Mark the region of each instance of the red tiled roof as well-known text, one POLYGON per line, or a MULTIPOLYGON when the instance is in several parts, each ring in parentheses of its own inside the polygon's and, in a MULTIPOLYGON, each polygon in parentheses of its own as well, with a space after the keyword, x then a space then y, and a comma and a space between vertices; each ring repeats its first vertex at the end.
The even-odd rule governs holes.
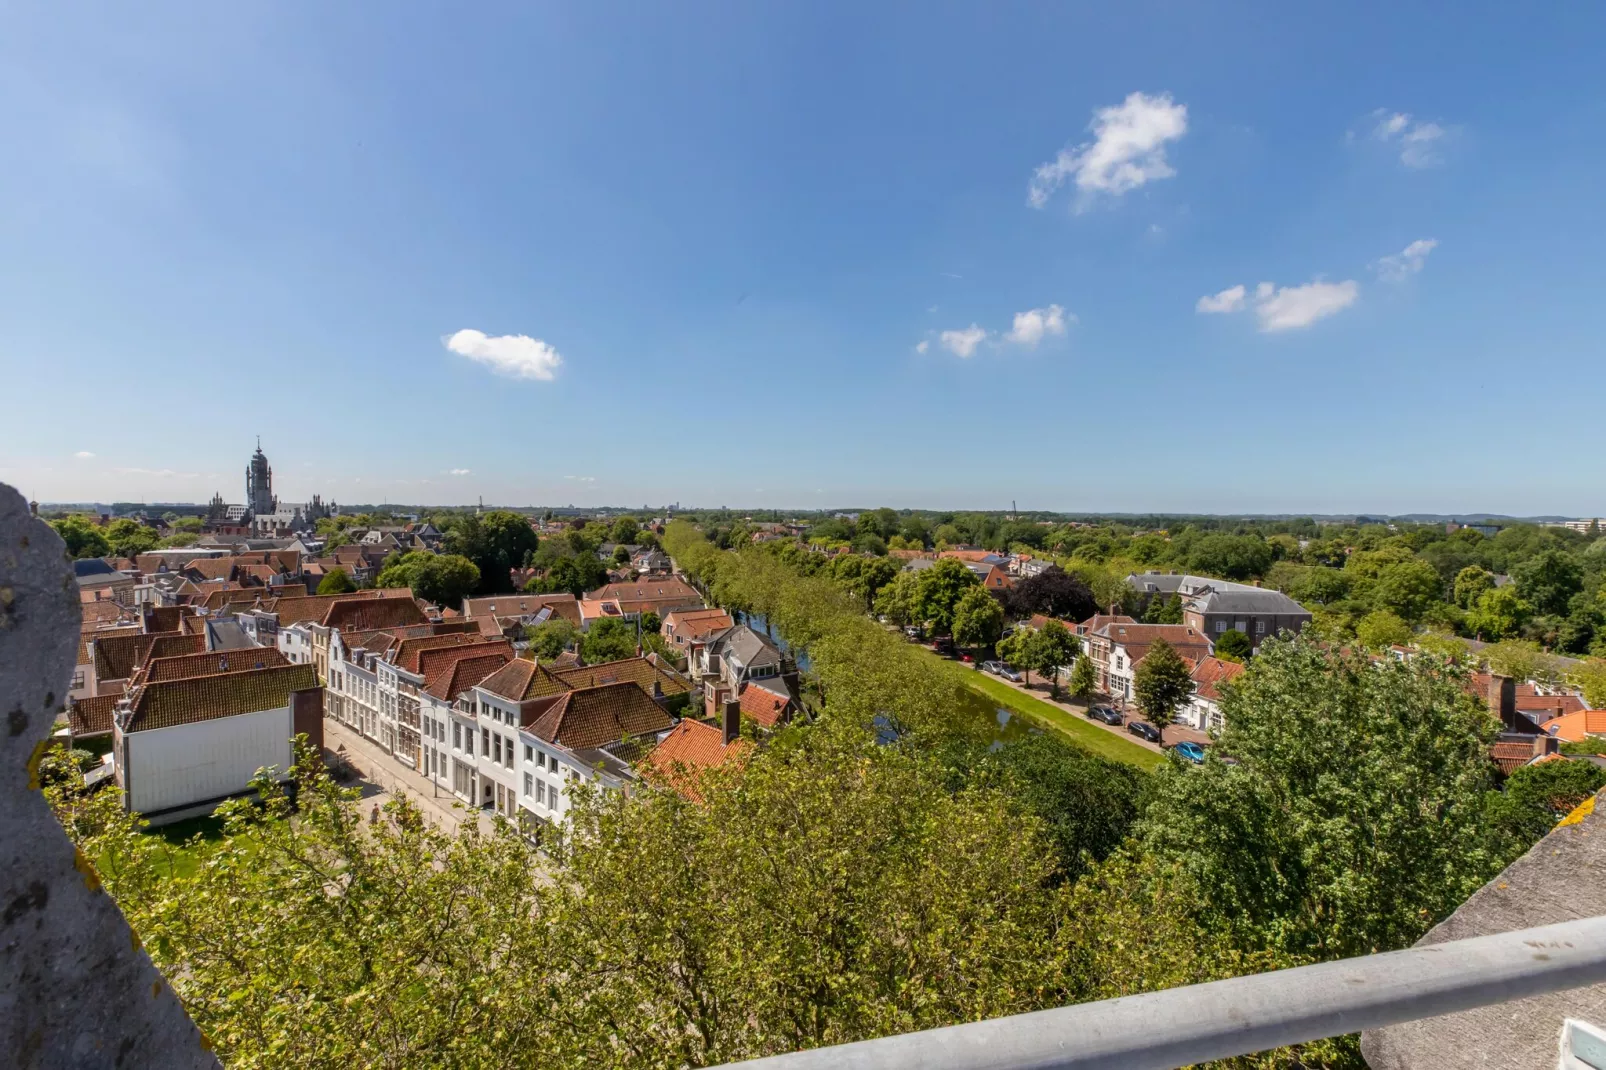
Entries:
POLYGON ((577 601, 574 595, 567 593, 533 594, 523 593, 465 598, 463 605, 463 615, 472 618, 492 617, 505 618, 529 616, 537 614, 544 608, 550 608, 552 616, 564 618, 577 625, 580 619, 577 601))
POLYGON ((1491 745, 1489 752, 1491 758, 1503 773, 1509 774, 1516 769, 1529 763, 1535 757, 1535 748, 1533 743, 1524 741, 1500 741, 1491 745))
POLYGON ((680 722, 642 761, 642 773, 645 779, 664 785, 695 801, 702 801, 699 786, 701 775, 705 770, 721 766, 732 760, 744 763, 752 750, 752 743, 740 738, 726 745, 721 728, 688 719, 680 722))
POLYGON ((1133 617, 1117 614, 1096 614, 1079 623, 1073 630, 1076 634, 1083 635, 1093 634, 1106 625, 1114 623, 1127 624, 1137 623, 1133 617))
POLYGON ((188 634, 173 632, 157 634, 155 640, 147 650, 141 660, 142 664, 158 658, 168 658, 202 652, 206 650, 204 634, 188 634))
POLYGON ((291 664, 283 654, 273 647, 248 647, 234 650, 203 651, 175 656, 149 657, 138 674, 136 683, 143 684, 199 676, 243 671, 291 664))
POLYGON ((724 609, 674 610, 665 616, 659 631, 667 637, 672 636, 691 641, 701 640, 714 633, 723 631, 734 626, 734 621, 724 609))
POLYGON ((153 643, 165 633, 136 633, 132 634, 101 636, 91 636, 93 658, 96 678, 100 681, 127 679, 144 660, 153 643))
POLYGON ((674 695, 691 691, 691 684, 686 678, 643 657, 634 657, 592 665, 554 668, 552 674, 571 687, 580 688, 625 681, 634 683, 651 696, 655 684, 659 687, 661 695, 674 695))
MULTIPOLYGON (((290 597, 268 597, 261 608, 275 614, 281 627, 303 621, 313 621, 322 622, 330 606, 340 600, 370 599, 394 595, 404 589, 367 590, 337 595, 290 597)), ((411 595, 409 590, 406 597, 411 601, 411 595)), ((419 620, 407 623, 423 623, 419 620)))
POLYGON ((783 696, 749 682, 743 688, 740 695, 740 706, 743 716, 766 728, 772 728, 780 722, 790 702, 789 697, 783 696))
POLYGON ((1190 675, 1194 681, 1197 694, 1206 699, 1219 702, 1221 696, 1217 686, 1233 679, 1245 671, 1245 665, 1211 657, 1201 659, 1190 675))
POLYGON ((441 666, 464 656, 486 656, 499 651, 505 652, 510 658, 516 655, 511 643, 505 639, 491 639, 475 634, 459 636, 467 641, 458 645, 426 648, 415 651, 411 660, 415 666, 407 670, 427 678, 441 666))
POLYGON ((285 665, 274 667, 157 682, 142 687, 136 695, 125 731, 151 730, 288 706, 290 692, 315 688, 319 685, 312 665, 285 665))
POLYGON ((81 603, 82 614, 81 621, 83 625, 122 621, 132 619, 133 615, 131 610, 114 601, 103 600, 97 602, 81 603))
POLYGON ((455 632, 406 638, 399 643, 389 660, 398 667, 410 673, 420 673, 420 652, 447 647, 459 647, 472 644, 482 644, 496 641, 480 635, 455 632))
MULTIPOLYGON (((630 682, 620 682, 564 692, 535 719, 529 730, 541 739, 575 750, 599 747, 632 736, 652 734, 670 728, 674 722, 672 716, 649 697, 641 688, 630 682)), ((528 663, 516 662, 506 668, 528 663)))
POLYGON ((113 715, 121 695, 105 695, 77 700, 68 709, 70 732, 75 739, 110 733, 113 729, 113 715))
POLYGON ((427 623, 427 618, 419 608, 410 591, 403 594, 369 598, 357 598, 342 596, 329 604, 320 623, 327 627, 366 629, 377 629, 427 623))
POLYGON ((456 696, 482 682, 511 661, 513 656, 510 648, 499 648, 492 644, 482 646, 447 650, 440 653, 453 655, 450 659, 442 658, 429 662, 431 669, 426 675, 423 688, 428 694, 445 701, 453 701, 456 696))
POLYGON ((502 698, 520 702, 563 693, 569 690, 569 685, 542 666, 523 659, 515 659, 481 682, 479 686, 502 698))

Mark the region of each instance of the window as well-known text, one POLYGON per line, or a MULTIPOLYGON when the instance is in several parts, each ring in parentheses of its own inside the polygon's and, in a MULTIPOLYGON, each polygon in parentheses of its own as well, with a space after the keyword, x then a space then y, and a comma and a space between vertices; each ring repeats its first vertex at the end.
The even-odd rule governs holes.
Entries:
POLYGON ((546 786, 544 782, 538 782, 535 786, 535 796, 538 803, 544 806, 546 805, 546 786))
POLYGON ((457 750, 461 750, 461 723, 453 722, 453 748, 457 750))
POLYGON ((502 760, 502 738, 499 734, 494 737, 494 761, 500 764, 502 760))
POLYGON ((514 763, 514 745, 512 740, 506 740, 504 750, 504 763, 505 767, 511 769, 514 763))
POLYGON ((524 757, 526 762, 533 761, 534 751, 532 746, 528 744, 524 744, 524 757))
POLYGON ((1225 620, 1217 620, 1215 623, 1215 631, 1219 634, 1224 633, 1227 629, 1225 620))
POLYGON ((536 754, 536 760, 535 758, 538 768, 545 768, 546 762, 546 756, 544 752, 536 754))
POLYGON ((549 805, 555 809, 559 804, 560 794, 560 785, 554 784, 550 786, 549 805))
POLYGON ((490 734, 488 729, 482 729, 482 743, 481 756, 489 756, 491 752, 490 734))
POLYGON ((1264 634, 1266 630, 1266 623, 1263 619, 1255 621, 1255 631, 1259 634, 1264 634))
POLYGON ((523 779, 523 794, 527 797, 532 795, 534 782, 533 776, 529 773, 525 773, 523 779))

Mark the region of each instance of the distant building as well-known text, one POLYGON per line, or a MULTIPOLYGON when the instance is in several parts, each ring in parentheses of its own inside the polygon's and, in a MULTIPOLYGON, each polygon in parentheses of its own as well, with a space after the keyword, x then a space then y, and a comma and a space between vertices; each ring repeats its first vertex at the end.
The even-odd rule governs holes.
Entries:
POLYGON ((1141 594, 1177 595, 1183 602, 1185 623, 1208 637, 1212 643, 1228 630, 1240 631, 1249 637, 1255 650, 1267 638, 1274 637, 1281 631, 1300 632, 1312 619, 1312 613, 1282 592, 1250 585, 1203 577, 1170 573, 1147 572, 1128 576, 1128 583, 1141 594))

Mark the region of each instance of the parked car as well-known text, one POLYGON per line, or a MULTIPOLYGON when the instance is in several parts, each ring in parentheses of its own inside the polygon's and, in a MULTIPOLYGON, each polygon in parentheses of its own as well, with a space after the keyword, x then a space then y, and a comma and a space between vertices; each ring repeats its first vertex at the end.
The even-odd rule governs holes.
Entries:
POLYGON ((1160 730, 1148 722, 1139 720, 1133 720, 1127 724, 1127 730, 1131 733, 1151 742, 1160 743, 1162 738, 1160 730))
POLYGON ((1202 764, 1205 758, 1205 748, 1199 743, 1192 741, 1184 741, 1175 745, 1172 749, 1178 755, 1195 764, 1202 764))
POLYGON ((955 652, 955 647, 953 641, 948 638, 939 638, 933 642, 933 650, 940 655, 952 657, 955 652))
POLYGON ((1098 720, 1108 725, 1119 726, 1123 723, 1124 718, 1118 711, 1106 705, 1092 705, 1087 711, 1087 716, 1091 719, 1098 720))
POLYGON ((1014 683, 1020 683, 1022 679, 1021 674, 1007 665, 1001 664, 998 670, 999 676, 1014 683))
POLYGON ((985 672, 995 674, 999 674, 1000 670, 1004 668, 1003 663, 995 660, 989 660, 981 663, 980 669, 985 672))
POLYGON ((973 663, 973 657, 967 653, 962 653, 959 657, 959 661, 966 663, 973 663))
POLYGON ((914 640, 918 640, 922 638, 922 628, 912 625, 903 627, 904 634, 909 638, 914 640))

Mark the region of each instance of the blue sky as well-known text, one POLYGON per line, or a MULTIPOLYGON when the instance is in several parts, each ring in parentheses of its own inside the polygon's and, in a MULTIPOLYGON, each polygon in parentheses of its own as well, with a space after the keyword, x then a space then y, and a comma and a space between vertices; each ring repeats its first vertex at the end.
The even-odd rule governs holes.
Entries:
POLYGON ((0 382, 7 400, 0 477, 45 500, 242 500, 242 468, 259 432, 283 497, 358 501, 944 507, 1110 510, 1605 513, 1602 206, 1605 10, 1593 5, 1146 5, 584 4, 530 11, 527 5, 86 5, 5 3, 0 19, 0 382))

